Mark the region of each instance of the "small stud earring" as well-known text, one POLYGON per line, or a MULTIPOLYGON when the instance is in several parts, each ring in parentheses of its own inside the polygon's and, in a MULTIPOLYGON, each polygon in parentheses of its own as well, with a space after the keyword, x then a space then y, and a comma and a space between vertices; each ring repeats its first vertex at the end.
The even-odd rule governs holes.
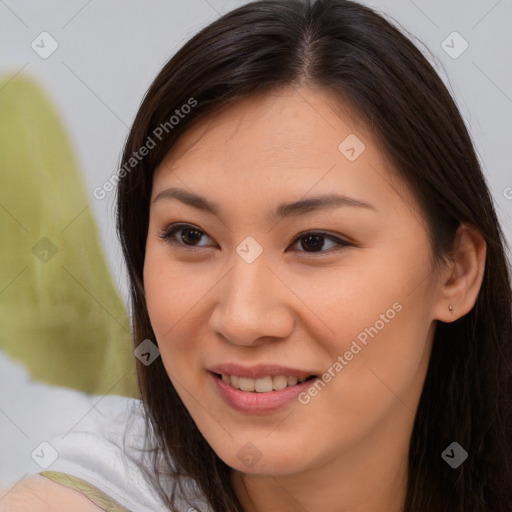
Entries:
POLYGON ((454 307, 453 307, 451 303, 449 306, 449 311, 453 314, 454 307))

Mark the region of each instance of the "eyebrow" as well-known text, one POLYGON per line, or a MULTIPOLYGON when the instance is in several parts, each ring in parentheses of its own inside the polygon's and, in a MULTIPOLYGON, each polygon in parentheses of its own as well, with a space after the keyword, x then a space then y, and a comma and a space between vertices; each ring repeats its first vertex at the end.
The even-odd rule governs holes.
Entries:
MULTIPOLYGON (((363 208, 376 211, 375 207, 364 201, 343 195, 329 193, 292 202, 286 202, 279 205, 271 215, 274 218, 282 218, 291 216, 302 215, 313 211, 330 208, 346 206, 363 208)), ((157 194, 152 203, 165 199, 175 199, 181 202, 197 209, 210 212, 216 216, 220 216, 220 207, 216 204, 205 198, 199 195, 183 189, 177 188, 169 188, 163 190, 157 194)))

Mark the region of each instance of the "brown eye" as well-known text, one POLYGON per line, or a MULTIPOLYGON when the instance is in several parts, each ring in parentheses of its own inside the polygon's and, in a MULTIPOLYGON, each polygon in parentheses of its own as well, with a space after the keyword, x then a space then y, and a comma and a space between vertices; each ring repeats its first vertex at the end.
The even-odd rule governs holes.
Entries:
POLYGON ((169 244, 193 247, 202 247, 209 244, 202 244, 198 243, 202 237, 207 236, 205 233, 194 226, 186 224, 173 224, 160 234, 158 236, 169 244))
POLYGON ((300 243, 301 250, 298 251, 300 252, 314 253, 331 252, 330 249, 338 250, 343 247, 351 245, 351 244, 335 236, 320 232, 308 232, 310 233, 301 234, 295 239, 294 244, 300 243), (332 245, 325 250, 326 241, 332 245))
POLYGON ((180 237, 183 242, 187 244, 196 245, 196 242, 200 239, 202 235, 201 234, 198 230, 186 228, 182 228, 180 229, 181 233, 181 237, 180 237))
POLYGON ((310 249, 315 252, 321 250, 325 242, 325 237, 321 235, 315 234, 317 235, 309 235, 301 239, 301 247, 306 250, 310 249))

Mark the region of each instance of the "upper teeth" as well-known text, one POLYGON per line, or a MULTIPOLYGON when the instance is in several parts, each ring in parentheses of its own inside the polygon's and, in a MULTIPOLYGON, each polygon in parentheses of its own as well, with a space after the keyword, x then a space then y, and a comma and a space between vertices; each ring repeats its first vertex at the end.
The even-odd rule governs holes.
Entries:
POLYGON ((222 374, 222 380, 226 383, 235 388, 244 391, 269 392, 273 390, 282 390, 289 386, 295 385, 306 380, 306 377, 287 376, 283 375, 273 376, 268 376, 260 378, 255 378, 232 376, 222 374))

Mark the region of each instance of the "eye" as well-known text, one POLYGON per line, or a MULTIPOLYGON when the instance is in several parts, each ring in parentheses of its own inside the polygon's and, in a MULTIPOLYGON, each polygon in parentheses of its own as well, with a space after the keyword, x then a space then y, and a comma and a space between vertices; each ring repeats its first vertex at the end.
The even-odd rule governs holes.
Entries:
POLYGON ((171 245, 195 247, 197 246, 202 247, 208 244, 197 243, 203 235, 206 236, 203 231, 192 225, 180 223, 182 224, 171 224, 165 231, 158 235, 162 239, 171 245), (181 232, 180 237, 175 236, 181 232))
POLYGON ((310 231, 312 232, 303 233, 296 237, 292 246, 300 243, 300 247, 306 249, 305 251, 298 250, 301 252, 325 252, 333 252, 324 250, 326 241, 332 243, 331 247, 327 247, 327 249, 339 250, 343 247, 353 245, 348 242, 337 237, 323 232, 315 231, 310 231))
MULTIPOLYGON (((315 253, 333 252, 330 249, 338 250, 344 247, 351 246, 352 244, 333 235, 318 231, 309 231, 311 232, 302 233, 295 238, 291 247, 300 243, 300 247, 305 250, 298 249, 298 252, 315 253), (326 242, 330 244, 329 251, 325 250, 326 242)), ((210 238, 201 230, 193 225, 182 223, 172 224, 157 236, 172 245, 184 248, 203 247, 210 245, 205 243, 199 243, 202 237, 210 238)))

